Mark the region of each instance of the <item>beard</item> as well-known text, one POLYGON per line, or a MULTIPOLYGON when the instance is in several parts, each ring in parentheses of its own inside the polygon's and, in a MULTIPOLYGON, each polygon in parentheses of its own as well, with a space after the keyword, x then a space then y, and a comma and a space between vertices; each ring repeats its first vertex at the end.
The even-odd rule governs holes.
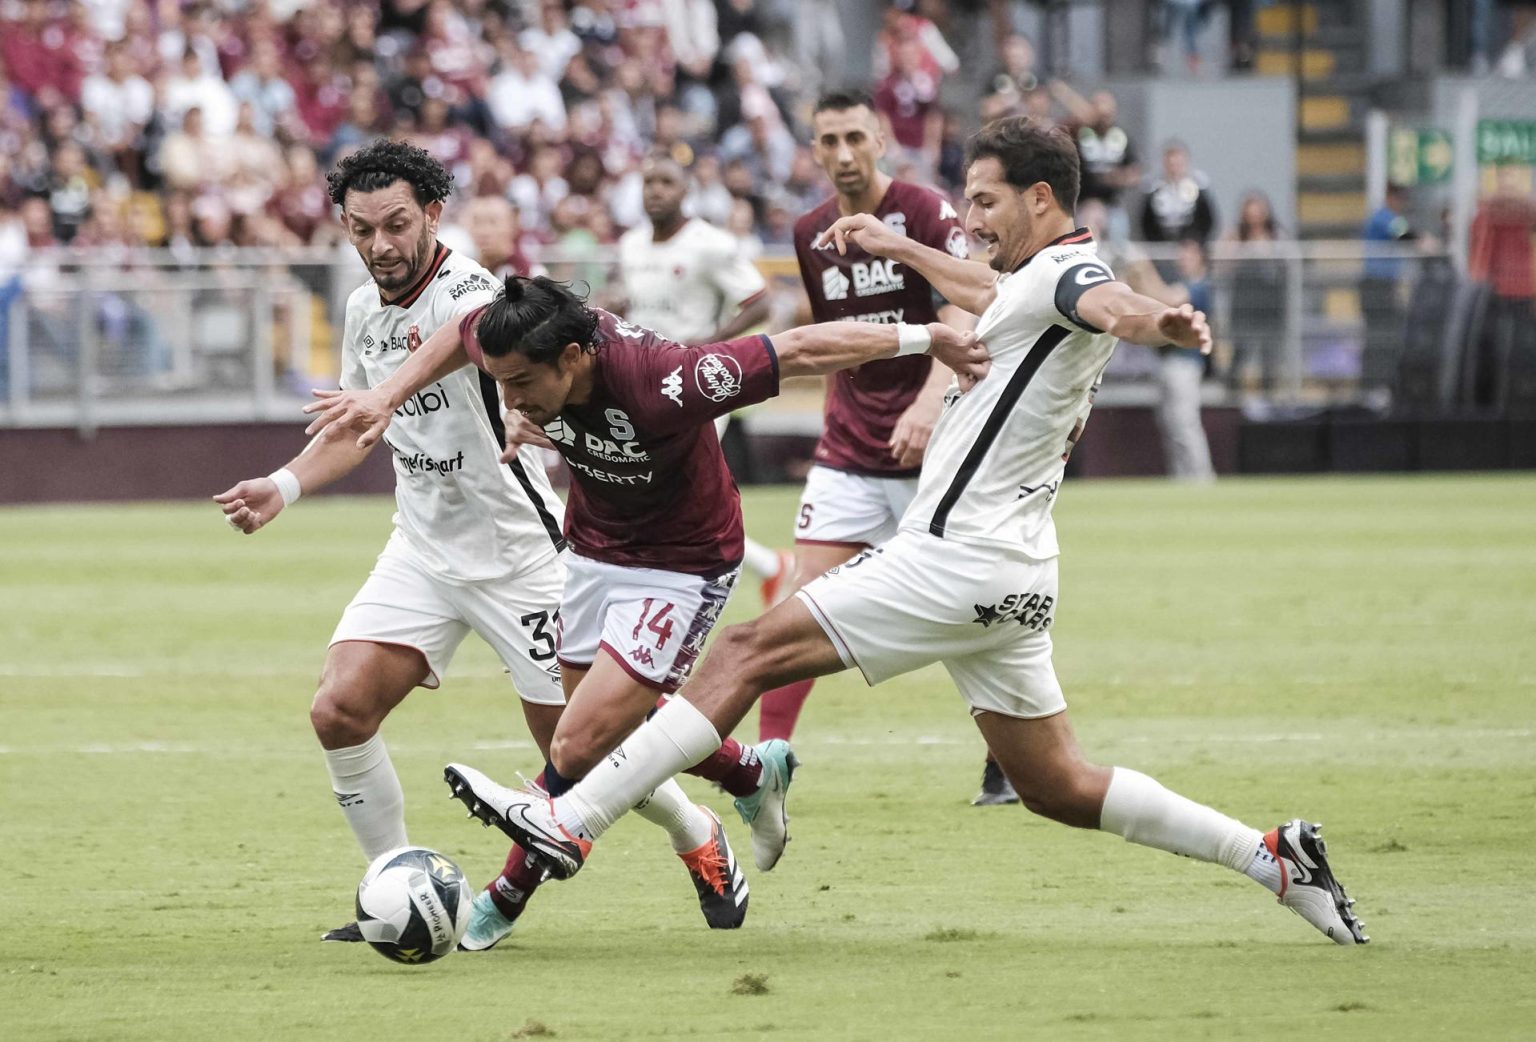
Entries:
POLYGON ((383 271, 376 270, 370 264, 370 271, 379 289, 386 292, 395 292, 406 289, 416 281, 429 263, 434 251, 435 236, 428 229, 424 229, 422 238, 418 242, 414 257, 401 258, 403 262, 396 267, 383 271))

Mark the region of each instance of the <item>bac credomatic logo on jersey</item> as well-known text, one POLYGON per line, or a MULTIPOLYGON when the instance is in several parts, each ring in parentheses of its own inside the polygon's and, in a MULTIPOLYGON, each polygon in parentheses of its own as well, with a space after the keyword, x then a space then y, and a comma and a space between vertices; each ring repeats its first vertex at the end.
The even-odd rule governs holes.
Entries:
POLYGON ((742 376, 739 363, 733 358, 712 353, 704 356, 697 362, 694 373, 696 385, 701 394, 713 402, 720 402, 739 394, 742 386, 742 376))

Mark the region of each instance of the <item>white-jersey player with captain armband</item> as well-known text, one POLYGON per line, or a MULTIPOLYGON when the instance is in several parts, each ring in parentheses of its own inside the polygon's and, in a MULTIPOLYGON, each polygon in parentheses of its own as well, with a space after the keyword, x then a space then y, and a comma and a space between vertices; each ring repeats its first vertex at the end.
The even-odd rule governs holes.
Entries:
MULTIPOLYGON (((981 316, 977 331, 991 358, 991 371, 971 389, 953 387, 928 447, 917 493, 893 538, 821 577, 755 621, 725 629, 681 693, 624 741, 608 763, 552 802, 505 787, 455 764, 458 776, 476 776, 473 796, 502 815, 502 829, 558 862, 563 878, 578 870, 589 845, 651 785, 714 752, 764 690, 796 680, 857 667, 872 685, 937 661, 947 668, 985 740, 1030 811, 1067 825, 1116 834, 1131 842, 1217 864, 1252 878, 1337 945, 1362 944, 1368 938, 1331 866, 1317 825, 1295 818, 1266 833, 1172 792, 1140 771, 1092 764, 1080 752, 1052 662, 1051 627, 1058 613, 1057 542, 1051 512, 1071 448, 1081 434, 1096 385, 1118 339, 1210 350, 1206 316, 1188 306, 1169 308, 1116 280, 1072 217, 1080 181, 1076 147, 1064 131, 1022 117, 993 121, 971 139, 967 159, 967 230, 988 246, 988 265, 962 260, 894 233, 868 213, 841 217, 823 235, 822 244, 841 250, 850 243, 920 271, 946 300, 981 316)), ((959 866, 976 853, 943 835, 924 837, 930 849, 959 866)))
MULTIPOLYGON (((618 242, 619 267, 624 294, 622 312, 628 321, 688 346, 727 342, 764 324, 770 312, 767 283, 755 265, 744 255, 735 236, 684 212, 691 181, 685 167, 665 152, 656 152, 642 162, 643 204, 648 220, 625 233, 618 242)), ((765 600, 771 601, 779 584, 793 572, 793 555, 768 548, 747 536, 743 565, 763 583, 765 600)), ((715 420, 716 435, 723 438, 730 415, 715 420)))
MULTIPOLYGON (((444 372, 394 412, 384 439, 393 457, 396 482, 394 529, 366 582, 345 610, 333 635, 311 711, 336 798, 367 860, 407 844, 402 787, 378 729, 389 712, 417 687, 437 688, 462 638, 473 630, 496 651, 520 697, 530 734, 545 753, 565 703, 554 646, 564 577, 561 507, 531 446, 504 465, 502 417, 496 385, 470 365, 444 372)), ((378 141, 342 160, 328 181, 350 239, 373 277, 348 298, 341 355, 341 387, 362 389, 382 383, 431 333, 494 299, 501 286, 483 267, 437 242, 437 225, 453 179, 428 153, 402 142, 378 141)), ((243 481, 216 497, 231 526, 250 535, 272 521, 285 507, 355 469, 372 450, 358 448, 356 434, 338 427, 324 430, 300 455, 268 477, 243 481)), ((326 940, 362 941, 355 922, 327 933, 326 940)))

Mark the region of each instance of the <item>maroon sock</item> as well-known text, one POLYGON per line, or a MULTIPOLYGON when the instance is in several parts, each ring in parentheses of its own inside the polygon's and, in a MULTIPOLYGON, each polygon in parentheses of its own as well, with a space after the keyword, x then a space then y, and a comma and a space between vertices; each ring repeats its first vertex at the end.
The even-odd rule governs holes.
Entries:
POLYGON ((756 792, 761 781, 762 765, 755 748, 743 745, 733 738, 726 738, 717 752, 685 772, 719 784, 726 792, 735 797, 747 796, 756 792))
POLYGON ((759 737, 761 741, 777 738, 788 740, 792 734, 803 706, 814 685, 814 680, 806 679, 765 693, 759 701, 759 737))
POLYGON ((544 869, 533 864, 521 846, 513 845, 508 855, 502 873, 487 886, 486 890, 498 910, 509 919, 516 919, 522 912, 528 900, 544 879, 544 869))

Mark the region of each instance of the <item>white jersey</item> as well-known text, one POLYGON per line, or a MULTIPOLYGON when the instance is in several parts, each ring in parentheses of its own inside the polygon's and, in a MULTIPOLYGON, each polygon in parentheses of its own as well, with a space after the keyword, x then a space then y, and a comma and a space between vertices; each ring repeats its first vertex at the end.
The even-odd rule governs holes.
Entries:
MULTIPOLYGON (((498 462, 503 443, 502 411, 496 384, 469 365, 420 391, 396 411, 383 437, 394 458, 397 510, 393 520, 400 537, 425 569, 446 580, 465 582, 507 577, 546 563, 564 544, 561 528, 564 510, 550 487, 536 448, 525 445, 511 465, 498 462)), ((500 287, 480 265, 439 245, 429 270, 411 291, 394 303, 383 303, 373 280, 358 288, 348 299, 343 339, 340 387, 346 390, 377 386, 396 371, 414 349, 445 323, 457 323, 465 313, 494 299, 500 287)))
POLYGON ((689 218, 667 241, 654 243, 652 227, 648 222, 634 227, 619 239, 620 269, 629 301, 626 320, 685 344, 706 344, 716 329, 745 304, 765 291, 767 285, 759 271, 743 254, 735 237, 697 218, 689 218))
POLYGON ((1116 339, 1083 323, 1076 313, 1077 300, 1088 288, 1114 278, 1084 229, 1058 239, 998 281, 996 298, 981 316, 976 332, 992 358, 990 373, 963 396, 953 385, 925 454, 917 495, 904 515, 901 527, 965 543, 1004 548, 1041 561, 1059 555, 1051 512, 1071 450, 1081 433, 1116 339))

